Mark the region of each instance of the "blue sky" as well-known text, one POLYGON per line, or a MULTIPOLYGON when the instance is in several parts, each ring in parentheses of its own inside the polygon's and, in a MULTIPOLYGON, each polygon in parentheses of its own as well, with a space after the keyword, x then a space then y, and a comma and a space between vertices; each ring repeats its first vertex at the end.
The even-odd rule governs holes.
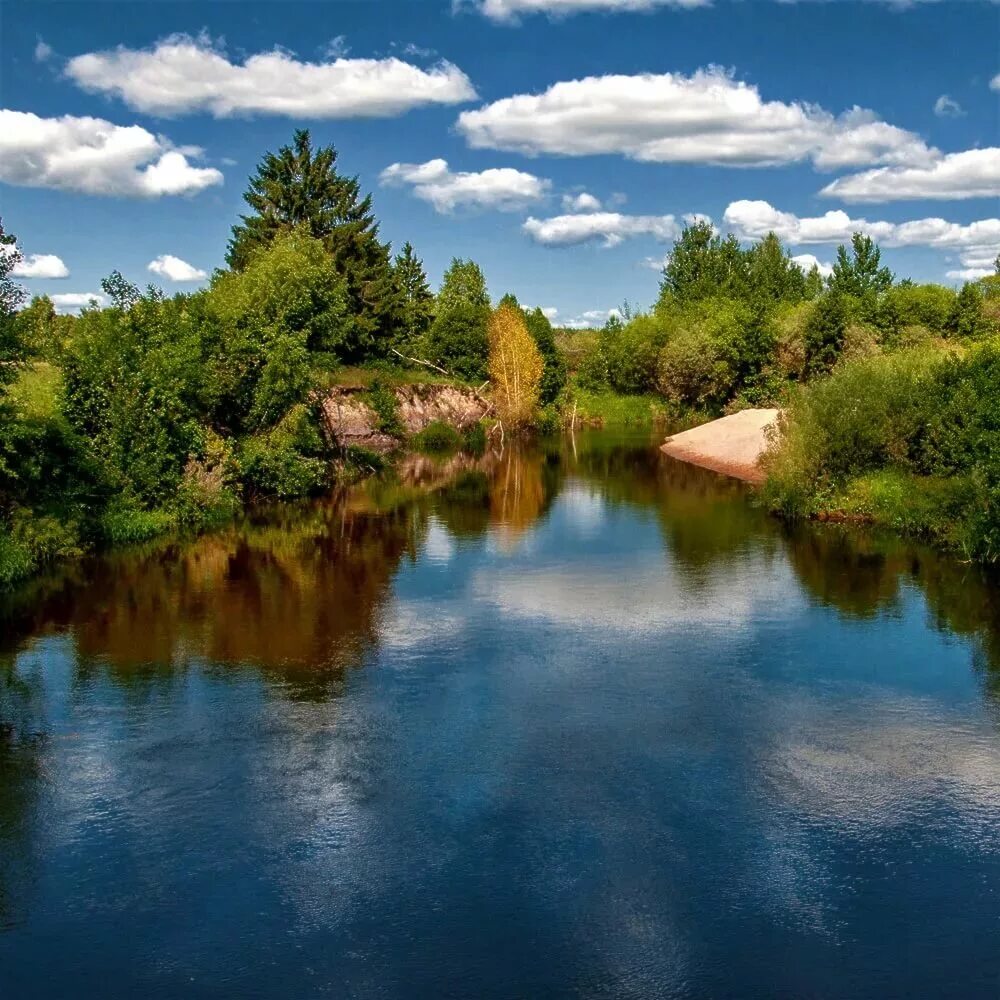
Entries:
POLYGON ((775 227, 799 253, 830 261, 842 236, 863 221, 898 274, 952 283, 984 271, 1000 247, 999 5, 989 2, 839 2, 759 0, 470 0, 456 10, 450 0, 237 3, 5 2, 1 6, 0 212, 38 274, 69 272, 65 278, 24 277, 30 292, 69 296, 98 291, 100 277, 116 267, 137 282, 155 281, 169 291, 199 288, 199 280, 172 281, 220 266, 246 181, 262 152, 289 141, 295 127, 309 126, 318 142, 336 144, 342 166, 372 192, 385 239, 413 242, 435 286, 452 256, 471 256, 484 267, 494 297, 512 289, 523 302, 552 308, 557 321, 583 321, 628 299, 644 307, 656 298, 659 263, 686 215, 701 214, 748 240, 775 227))

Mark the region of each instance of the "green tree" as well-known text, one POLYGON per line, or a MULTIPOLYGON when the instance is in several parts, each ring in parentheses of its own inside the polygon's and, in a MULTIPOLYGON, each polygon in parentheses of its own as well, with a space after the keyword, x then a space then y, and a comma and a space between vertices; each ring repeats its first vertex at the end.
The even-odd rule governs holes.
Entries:
POLYGON ((446 308, 439 308, 427 337, 427 351, 431 360, 449 372, 473 380, 484 380, 486 375, 488 352, 487 325, 490 314, 489 307, 459 299, 446 308))
POLYGON ((457 258, 453 258, 449 267, 443 277, 442 284, 437 297, 437 312, 445 311, 458 303, 466 303, 476 307, 490 309, 490 301, 486 286, 485 278, 481 269, 474 261, 457 258))
POLYGON ((25 296, 24 289, 14 280, 13 271, 22 258, 15 236, 6 232, 0 218, 0 386, 5 381, 10 381, 13 375, 12 364, 19 356, 19 350, 16 338, 14 317, 25 296))
POLYGON ((428 351, 433 361, 450 372, 474 380, 485 379, 488 353, 487 325, 490 314, 490 305, 484 276, 480 267, 473 261, 454 258, 444 276, 436 301, 436 316, 428 334, 428 351))
POLYGON ((879 247, 869 236, 859 233, 853 233, 850 253, 844 245, 839 246, 829 285, 831 291, 861 299, 882 294, 892 285, 894 278, 889 268, 881 265, 881 253, 879 247))
POLYGON ((567 378, 567 365, 555 342, 554 331, 551 323, 539 306, 525 314, 525 324, 536 344, 543 359, 543 370, 540 391, 540 401, 542 405, 547 405, 555 400, 565 385, 567 378))
POLYGON ((277 236, 271 245, 254 250, 244 270, 217 273, 207 294, 206 317, 215 324, 215 340, 210 349, 211 385, 214 396, 212 410, 219 425, 255 431, 278 422, 292 405, 303 400, 311 383, 312 367, 329 365, 334 359, 347 360, 352 356, 352 321, 348 313, 345 283, 321 241, 312 237, 304 226, 277 236))
POLYGON ((292 146, 282 146, 276 154, 267 152, 243 197, 252 210, 233 228, 226 261, 237 272, 249 266, 255 250, 269 245, 278 234, 302 226, 330 252, 337 270, 345 281, 352 328, 341 346, 347 360, 355 361, 386 353, 399 312, 388 245, 380 242, 370 194, 362 196, 357 178, 342 176, 336 169, 337 153, 332 144, 314 151, 309 130, 296 130, 292 146))
POLYGON ((765 305, 771 305, 781 302, 794 304, 804 299, 806 290, 806 279, 801 269, 792 259, 775 233, 769 232, 766 237, 746 251, 747 275, 750 296, 765 305))
POLYGON ((818 300, 806 322, 805 333, 806 370, 810 374, 818 374, 829 370, 836 362, 843 348, 848 326, 852 317, 852 303, 849 297, 834 289, 818 300))
POLYGON ((430 327, 434 313, 434 297, 429 288, 422 262, 415 254, 411 244, 407 241, 394 259, 393 270, 395 294, 399 310, 399 336, 403 345, 411 344, 423 337, 430 327))
POLYGON ((123 310, 128 310, 142 298, 142 294, 138 286, 124 278, 120 271, 116 270, 109 275, 101 279, 100 283, 102 290, 109 298, 112 308, 123 310))
POLYGON ((817 265, 813 264, 805 278, 805 282, 803 290, 803 299, 807 301, 813 301, 819 297, 824 291, 824 281, 817 265))
POLYGON ((745 297, 748 278, 747 257, 734 236, 721 237, 709 221, 700 221, 686 227, 676 241, 664 267, 660 288, 659 308, 667 305, 671 299, 682 303, 714 296, 745 297))
POLYGON ((983 295, 981 289, 975 284, 971 282, 966 282, 954 301, 950 315, 947 322, 948 331, 959 336, 974 337, 984 332, 983 301, 983 295))

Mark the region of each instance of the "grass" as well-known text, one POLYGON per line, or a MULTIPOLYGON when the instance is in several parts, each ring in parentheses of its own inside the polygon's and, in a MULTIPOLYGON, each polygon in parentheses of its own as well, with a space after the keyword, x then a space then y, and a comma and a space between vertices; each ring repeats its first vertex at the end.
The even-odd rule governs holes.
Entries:
POLYGON ((577 425, 586 425, 604 427, 648 427, 675 422, 680 415, 661 398, 644 395, 623 395, 610 390, 592 390, 574 387, 562 408, 564 422, 568 424, 574 414, 574 404, 577 425))

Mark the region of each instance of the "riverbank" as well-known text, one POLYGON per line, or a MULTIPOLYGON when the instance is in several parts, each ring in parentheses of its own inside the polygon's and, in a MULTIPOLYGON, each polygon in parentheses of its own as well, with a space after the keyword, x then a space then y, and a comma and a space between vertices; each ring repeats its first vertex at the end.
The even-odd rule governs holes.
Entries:
POLYGON ((661 447, 661 451, 671 457, 722 474, 758 485, 766 480, 766 472, 760 463, 772 441, 780 411, 774 407, 743 410, 671 436, 661 447))

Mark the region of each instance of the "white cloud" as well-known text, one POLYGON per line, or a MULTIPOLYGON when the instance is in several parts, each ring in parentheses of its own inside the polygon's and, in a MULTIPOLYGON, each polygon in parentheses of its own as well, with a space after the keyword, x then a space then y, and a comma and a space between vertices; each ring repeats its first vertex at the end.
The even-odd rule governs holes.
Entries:
POLYGON ((943 93, 936 101, 933 109, 936 116, 943 117, 961 117, 966 114, 958 102, 943 93))
POLYGON ((825 278, 830 276, 833 272, 833 268, 831 264, 820 261, 815 255, 806 253, 791 257, 792 261, 797 264, 802 271, 808 274, 815 265, 821 276, 825 278))
POLYGON ((258 113, 308 118, 390 117, 420 106, 457 103, 476 98, 475 89, 462 71, 445 60, 426 70, 394 57, 379 59, 333 57, 332 62, 304 63, 282 48, 249 56, 242 63, 230 61, 222 47, 203 34, 197 38, 184 34, 167 37, 150 49, 135 50, 124 47, 77 56, 68 62, 65 73, 86 91, 118 96, 135 110, 162 115, 206 112, 218 117, 258 113))
MULTIPOLYGON (((659 7, 670 7, 687 9, 710 6, 713 0, 481 0, 472 4, 478 11, 491 20, 504 23, 516 23, 522 15, 543 14, 552 17, 562 17, 586 11, 621 12, 626 11, 647 11, 659 7)), ((462 2, 455 2, 457 7, 463 6, 462 2)))
POLYGON ((206 272, 173 255, 163 254, 156 258, 147 265, 147 270, 162 277, 174 282, 184 282, 199 281, 208 277, 206 272))
POLYGON ((190 147, 175 149, 162 137, 156 136, 139 126, 118 126, 98 118, 66 116, 58 118, 43 118, 34 114, 0 109, 0 181, 19 186, 52 188, 90 194, 141 197, 195 193, 209 186, 222 183, 223 176, 217 169, 194 167, 187 157, 200 155, 201 151, 190 147))
POLYGON ((946 272, 946 277, 953 280, 962 281, 975 281, 985 277, 990 276, 996 273, 994 267, 984 267, 982 268, 966 268, 954 270, 950 270, 946 272))
POLYGON ((1000 72, 995 76, 994 76, 990 82, 990 89, 997 91, 1000 91, 1000 72))
MULTIPOLYGON (((651 11, 660 8, 693 9, 711 7, 714 0, 453 0, 453 7, 457 9, 471 7, 497 23, 517 24, 524 15, 543 14, 555 19, 585 12, 602 12, 606 13, 651 11)), ((879 3, 901 10, 915 4, 939 2, 937 0, 869 0, 869 2, 879 3)), ((782 3, 810 2, 810 0, 777 0, 782 3)), ((811 0, 818 3, 823 0, 811 0)))
POLYGON ((571 213, 600 211, 602 207, 601 202, 594 196, 585 191, 577 194, 566 194, 562 196, 562 207, 571 213))
POLYGON ((589 310, 574 316, 556 318, 550 317, 550 321, 556 326, 569 329, 585 329, 602 327, 612 317, 621 318, 621 312, 615 308, 606 310, 589 310))
MULTIPOLYGON (((777 210, 767 202, 743 200, 731 203, 725 211, 724 220, 737 235, 744 239, 759 239, 772 230, 785 242, 792 245, 848 243, 854 231, 867 234, 887 247, 918 247, 958 251, 961 264, 966 269, 981 269, 988 267, 1000 250, 1000 218, 983 219, 964 225, 932 217, 900 223, 853 218, 842 211, 830 211, 820 217, 804 218, 777 210)), ((949 272, 949 277, 953 277, 960 272, 949 272)))
POLYGON ((755 86, 736 80, 730 72, 710 66, 688 77, 681 74, 607 75, 556 83, 540 94, 519 94, 460 114, 456 125, 471 147, 514 151, 529 155, 545 154, 568 155, 619 154, 641 161, 702 163, 727 166, 766 166, 810 160, 820 169, 875 165, 914 165, 932 162, 941 155, 916 135, 881 121, 874 112, 855 107, 837 116, 813 104, 764 101, 755 86))
POLYGON ((612 212, 590 212, 578 214, 566 214, 544 219, 529 217, 521 228, 537 243, 547 246, 572 246, 600 240, 606 248, 616 246, 626 238, 647 235, 665 241, 675 239, 681 231, 673 215, 657 216, 628 215, 612 212))
POLYGON ((45 62, 50 59, 54 52, 51 46, 47 44, 44 40, 39 37, 34 50, 34 58, 36 62, 45 62))
POLYGON ((31 254, 24 257, 12 270, 14 276, 25 278, 48 279, 59 279, 68 277, 70 272, 63 261, 58 256, 50 254, 31 254))
POLYGON ((976 198, 1000 197, 1000 148, 992 147, 948 154, 935 162, 923 166, 907 167, 883 167, 840 178, 822 189, 821 194, 851 203, 930 199, 953 200, 976 198))
POLYGON ((99 293, 61 293, 49 295, 57 313, 75 313, 95 302, 102 307, 106 302, 105 296, 99 293))
POLYGON ((324 54, 329 58, 335 59, 347 56, 350 52, 350 48, 345 35, 341 34, 333 38, 327 45, 324 50, 324 54))
POLYGON ((505 211, 518 209, 544 198, 550 185, 548 180, 511 168, 493 168, 478 172, 451 172, 445 159, 434 159, 422 164, 394 163, 382 171, 380 178, 381 184, 393 186, 411 185, 415 196, 432 204, 437 212, 448 213, 459 207, 493 208, 505 211))

